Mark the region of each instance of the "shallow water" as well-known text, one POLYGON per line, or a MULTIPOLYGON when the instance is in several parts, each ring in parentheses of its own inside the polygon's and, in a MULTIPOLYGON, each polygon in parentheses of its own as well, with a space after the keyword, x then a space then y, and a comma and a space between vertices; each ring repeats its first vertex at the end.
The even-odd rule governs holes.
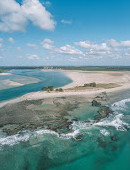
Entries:
POLYGON ((94 120, 94 118, 97 113, 97 109, 92 107, 88 104, 82 106, 69 113, 71 119, 76 117, 80 121, 74 121, 70 128, 72 129, 72 132, 67 134, 62 134, 60 135, 54 131, 42 129, 38 129, 34 131, 23 131, 15 135, 9 136, 5 136, 5 134, 0 133, 0 170, 42 170, 46 169, 55 170, 66 170, 70 169, 83 170, 96 170, 94 169, 103 170, 129 170, 130 168, 130 132, 129 128, 130 124, 130 96, 125 97, 125 94, 117 98, 109 105, 115 113, 109 117, 103 119, 96 123, 94 120), (75 136, 82 135, 81 140, 77 141, 75 136), (84 122, 84 120, 88 120, 88 118, 92 122, 84 122))
MULTIPOLYGON (((73 122, 72 127, 73 132, 68 134, 63 134, 59 135, 57 132, 42 129, 38 129, 33 132, 25 131, 15 135, 7 137, 1 135, 0 142, 0 167, 4 170, 16 169, 17 170, 27 169, 32 170, 39 169, 37 170, 48 169, 54 169, 58 170, 63 169, 63 170, 70 169, 86 169, 93 170, 97 168, 103 170, 108 170, 110 169, 114 170, 117 168, 120 170, 125 170, 129 169, 130 149, 130 133, 128 129, 130 121, 129 111, 130 109, 130 99, 114 103, 111 107, 116 112, 108 118, 106 118, 97 123, 93 121, 90 123, 84 123, 83 121, 73 122), (83 134, 83 138, 79 141, 75 140, 75 137, 79 134, 83 134)), ((79 110, 79 116, 81 113, 79 110)))
POLYGON ((8 79, 8 80, 15 81, 19 83, 22 83, 26 85, 11 88, 7 87, 7 89, 1 90, 0 91, 0 101, 11 99, 17 97, 18 97, 27 93, 31 92, 40 91, 43 86, 54 86, 55 88, 60 87, 72 82, 72 80, 65 76, 63 73, 59 72, 45 72, 38 70, 32 69, 34 70, 13 70, 11 73, 11 75, 0 76, 0 82, 1 82, 8 79))

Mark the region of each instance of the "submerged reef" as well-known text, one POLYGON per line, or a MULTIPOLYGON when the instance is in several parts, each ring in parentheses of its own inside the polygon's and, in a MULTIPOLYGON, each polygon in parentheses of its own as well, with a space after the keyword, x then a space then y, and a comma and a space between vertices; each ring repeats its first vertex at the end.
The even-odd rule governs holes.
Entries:
MULTIPOLYGON (((28 130, 32 131, 40 127, 46 129, 54 131, 58 133, 59 134, 64 133, 66 134, 72 132, 71 126, 74 122, 79 121, 77 117, 74 117, 74 110, 81 108, 82 106, 88 104, 86 103, 91 103, 88 98, 82 97, 83 96, 77 98, 77 97, 72 96, 70 97, 59 97, 37 100, 27 100, 17 103, 5 105, 4 107, 0 108, 0 126, 3 132, 4 132, 8 135, 13 135, 23 130, 28 130)), ((100 121, 100 119, 107 117, 114 112, 107 106, 102 106, 102 103, 107 100, 107 95, 105 92, 103 93, 93 99, 92 98, 92 106, 90 107, 98 106, 99 108, 97 111, 97 116, 95 122, 100 121)), ((82 139, 82 135, 81 135, 74 139, 78 141, 82 139)), ((84 122, 89 122, 89 120, 84 120, 84 122)))

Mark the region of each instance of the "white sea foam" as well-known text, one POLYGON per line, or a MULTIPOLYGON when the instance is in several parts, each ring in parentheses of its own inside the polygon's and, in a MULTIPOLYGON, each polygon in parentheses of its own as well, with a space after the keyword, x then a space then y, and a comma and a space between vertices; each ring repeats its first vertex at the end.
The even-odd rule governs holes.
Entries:
POLYGON ((74 130, 76 131, 66 134, 59 134, 54 131, 50 130, 38 129, 40 130, 33 131, 35 132, 25 131, 21 133, 23 134, 18 134, 10 136, 2 137, 0 139, 0 147, 4 145, 7 145, 12 146, 17 144, 21 142, 26 142, 30 140, 28 139, 35 137, 39 135, 49 134, 54 135, 60 138, 66 139, 75 138, 75 137, 79 132, 79 130, 74 130))
POLYGON ((81 132, 78 130, 76 130, 72 132, 67 134, 61 134, 60 137, 66 139, 74 138, 81 132))
POLYGON ((126 99, 116 102, 113 104, 112 104, 111 108, 114 112, 114 115, 109 116, 109 118, 106 118, 95 124, 96 126, 111 127, 115 127, 116 129, 116 130, 120 131, 124 131, 128 130, 125 128, 128 127, 129 129, 129 124, 123 121, 124 114, 123 116, 122 111, 125 111, 127 108, 126 103, 130 102, 130 98, 129 98, 127 99, 126 99))
POLYGON ((72 130, 74 130, 74 131, 78 129, 80 129, 80 130, 92 128, 95 121, 91 120, 88 122, 78 121, 74 121, 72 125, 72 130))
POLYGON ((54 131, 50 130, 41 129, 34 132, 39 135, 46 134, 51 134, 56 136, 59 137, 59 134, 54 131))
POLYGON ((100 130, 101 134, 103 134, 104 136, 108 136, 110 134, 106 129, 102 129, 100 130))
MULTIPOLYGON (((21 133, 14 135, 5 137, 1 137, 0 140, 0 147, 4 145, 7 145, 12 146, 21 142, 25 142, 29 140, 30 138, 35 137, 39 135, 49 134, 54 135, 60 138, 66 139, 75 138, 81 131, 82 130, 88 130, 92 128, 107 127, 115 127, 116 130, 120 131, 124 131, 128 130, 125 128, 130 126, 125 122, 122 120, 123 116, 123 114, 116 111, 120 111, 126 107, 126 103, 129 102, 130 102, 130 99, 126 99, 121 101, 120 101, 113 104, 112 107, 112 108, 115 112, 115 114, 110 116, 108 117, 110 118, 105 118, 99 121, 100 122, 95 122, 94 120, 88 121, 90 122, 75 121, 72 123, 71 128, 73 132, 65 134, 59 134, 56 132, 55 131, 42 129, 36 130, 34 132, 28 131, 24 131, 21 133)), ((105 129, 101 129, 100 132, 105 136, 109 135, 109 132, 105 129)))
POLYGON ((95 126, 110 127, 114 127, 117 129, 115 130, 121 131, 125 131, 128 129, 124 128, 128 126, 129 125, 122 120, 123 114, 119 114, 117 115, 113 116, 115 117, 111 116, 108 118, 106 118, 102 120, 101 121, 94 124, 95 126))
POLYGON ((24 141, 24 142, 29 140, 31 134, 27 133, 23 135, 18 134, 10 136, 0 138, 0 146, 3 145, 8 145, 12 146, 19 143, 19 142, 24 141))
POLYGON ((115 111, 121 110, 125 110, 126 108, 126 103, 130 102, 130 98, 126 99, 125 99, 118 102, 116 102, 112 105, 112 109, 115 111))
POLYGON ((114 115, 109 116, 109 118, 105 118, 99 121, 100 122, 95 122, 93 121, 85 123, 80 121, 78 122, 74 122, 72 125, 72 129, 75 130, 80 130, 85 129, 87 130, 92 128, 105 127, 114 127, 116 130, 121 131, 125 131, 127 130, 126 127, 130 127, 128 126, 130 125, 122 120, 123 116, 123 114, 119 114, 115 113, 114 115))

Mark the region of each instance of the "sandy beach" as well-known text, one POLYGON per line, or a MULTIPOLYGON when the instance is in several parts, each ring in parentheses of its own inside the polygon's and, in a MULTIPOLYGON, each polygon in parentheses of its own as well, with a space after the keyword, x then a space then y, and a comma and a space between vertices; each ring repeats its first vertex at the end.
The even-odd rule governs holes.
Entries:
POLYGON ((61 72, 63 72, 63 73, 71 79, 74 81, 72 83, 67 85, 63 87, 64 89, 76 87, 74 86, 82 86, 86 83, 93 83, 91 82, 100 83, 106 84, 111 83, 116 83, 120 85, 122 85, 129 84, 130 82, 130 73, 129 71, 125 72, 109 71, 74 71, 76 70, 72 71, 66 70, 61 72))
POLYGON ((73 82, 63 87, 61 87, 65 90, 62 92, 54 92, 56 91, 48 92, 44 92, 42 91, 29 93, 18 98, 6 101, 0 103, 0 107, 1 107, 7 104, 15 103, 26 100, 36 100, 46 98, 54 97, 73 96, 82 96, 93 97, 98 94, 104 92, 111 93, 128 89, 130 88, 130 72, 120 72, 102 71, 95 72, 95 71, 91 72, 85 71, 63 71, 62 69, 62 73, 63 73, 67 76, 72 79, 73 82), (95 88, 78 91, 67 91, 68 88, 73 88, 77 86, 82 86, 86 83, 92 83, 92 82, 108 84, 106 83, 116 83, 120 86, 118 87, 106 89, 100 88, 95 88))

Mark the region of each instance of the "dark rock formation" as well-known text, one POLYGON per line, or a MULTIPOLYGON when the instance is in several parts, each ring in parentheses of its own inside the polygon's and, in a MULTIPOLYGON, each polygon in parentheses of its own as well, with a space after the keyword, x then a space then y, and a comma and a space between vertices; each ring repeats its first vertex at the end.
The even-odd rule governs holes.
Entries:
POLYGON ((113 114, 113 111, 107 106, 102 106, 99 110, 98 112, 102 118, 108 117, 110 114, 113 114))
POLYGON ((108 143, 101 138, 99 136, 97 139, 98 146, 104 149, 108 146, 108 143))
POLYGON ((92 106, 100 107, 101 105, 101 103, 100 103, 95 100, 92 101, 92 106))
POLYGON ((106 102, 108 99, 107 93, 106 92, 102 92, 102 93, 95 97, 95 101, 96 99, 99 103, 99 101, 102 102, 106 102))
POLYGON ((76 118, 72 119, 72 121, 79 121, 77 120, 79 119, 76 118))
POLYGON ((112 141, 117 141, 118 140, 116 136, 114 136, 114 135, 110 137, 112 141))
POLYGON ((75 137, 76 142, 77 141, 81 141, 83 137, 83 134, 79 134, 79 135, 75 137))

